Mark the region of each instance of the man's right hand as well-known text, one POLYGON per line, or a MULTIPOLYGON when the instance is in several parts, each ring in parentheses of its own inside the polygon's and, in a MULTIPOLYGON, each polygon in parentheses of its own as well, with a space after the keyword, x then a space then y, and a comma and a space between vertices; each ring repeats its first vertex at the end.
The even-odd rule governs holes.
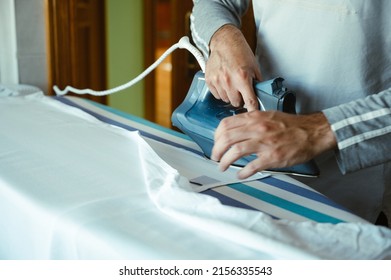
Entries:
POLYGON ((213 36, 210 43, 210 49, 211 53, 206 65, 206 71, 205 75, 207 84, 211 92, 215 98, 220 99, 237 107, 244 104, 248 111, 253 111, 258 109, 258 101, 253 88, 253 80, 261 81, 262 79, 258 64, 254 55, 246 40, 240 30, 236 27, 232 25, 223 25, 213 36))
POLYGON ((216 130, 214 137, 215 141, 211 156, 212 160, 218 161, 220 169, 224 171, 237 160, 245 156, 256 154, 256 158, 239 171, 238 176, 240 179, 244 179, 258 172, 267 169, 279 168, 286 167, 305 162, 326 151, 338 148, 335 136, 327 119, 322 112, 315 113, 308 115, 298 115, 285 113, 278 111, 254 111, 231 116, 223 119, 216 130))

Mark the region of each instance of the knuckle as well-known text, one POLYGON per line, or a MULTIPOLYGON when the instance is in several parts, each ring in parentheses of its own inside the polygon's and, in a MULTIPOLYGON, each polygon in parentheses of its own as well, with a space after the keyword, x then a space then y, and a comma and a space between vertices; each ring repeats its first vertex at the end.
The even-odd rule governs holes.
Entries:
POLYGON ((250 75, 247 68, 244 68, 242 67, 238 69, 237 74, 238 75, 240 79, 247 80, 249 79, 250 75))
POLYGON ((243 146, 245 145, 243 145, 239 143, 240 144, 235 144, 233 147, 235 154, 237 154, 241 155, 246 153, 246 148, 243 146))
POLYGON ((259 171, 260 169, 255 160, 247 164, 246 168, 248 172, 249 173, 253 174, 259 171))
POLYGON ((221 82, 224 84, 229 87, 230 83, 230 81, 231 81, 229 76, 227 75, 223 75, 221 78, 221 82))
POLYGON ((258 110, 257 111, 253 111, 249 112, 249 116, 252 118, 257 119, 262 117, 262 112, 258 110))
POLYGON ((255 129, 258 134, 265 133, 269 131, 270 129, 268 125, 262 122, 258 124, 255 129))
POLYGON ((221 120, 219 125, 219 129, 222 131, 224 131, 228 128, 229 122, 229 118, 225 118, 221 120))
POLYGON ((274 160, 280 164, 286 165, 285 164, 286 160, 285 156, 286 154, 286 152, 282 150, 284 149, 279 148, 275 148, 273 152, 273 156, 274 160))
POLYGON ((258 106, 258 101, 254 96, 254 98, 253 97, 249 98, 246 102, 246 104, 252 107, 258 106))
POLYGON ((207 72, 205 76, 205 81, 208 86, 216 84, 218 79, 216 75, 212 75, 210 73, 208 76, 207 72))

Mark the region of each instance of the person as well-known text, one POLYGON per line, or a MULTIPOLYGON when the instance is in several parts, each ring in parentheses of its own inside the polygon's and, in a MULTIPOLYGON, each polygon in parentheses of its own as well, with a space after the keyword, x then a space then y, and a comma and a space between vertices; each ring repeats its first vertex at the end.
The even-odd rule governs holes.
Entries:
POLYGON ((222 120, 216 131, 212 159, 220 161, 220 168, 224 170, 239 157, 255 153, 258 158, 239 171, 239 177, 244 178, 264 169, 294 165, 314 157, 321 170, 321 176, 315 179, 307 178, 297 178, 370 222, 374 222, 382 210, 390 220, 391 214, 391 157, 390 153, 391 125, 391 17, 387 16, 391 8, 391 1, 383 0, 369 3, 363 0, 313 0, 309 1, 287 0, 258 0, 252 2, 257 34, 257 47, 254 55, 240 30, 241 18, 249 8, 250 0, 195 0, 191 17, 192 38, 207 59, 205 78, 211 93, 216 97, 235 106, 244 105, 248 112, 222 120), (284 85, 297 93, 297 116, 279 112, 262 112, 258 110, 258 102, 252 87, 254 80, 266 80, 278 76, 284 77, 284 85))

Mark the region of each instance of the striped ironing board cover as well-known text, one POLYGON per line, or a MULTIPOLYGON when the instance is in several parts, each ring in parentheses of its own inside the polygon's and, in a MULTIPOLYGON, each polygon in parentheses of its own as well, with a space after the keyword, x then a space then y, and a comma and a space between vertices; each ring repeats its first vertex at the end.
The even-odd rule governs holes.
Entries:
MULTIPOLYGON (((323 223, 358 222, 364 222, 361 218, 351 213, 346 209, 309 187, 289 176, 285 175, 274 175, 254 181, 243 183, 237 183, 207 190, 201 193, 215 197, 221 201, 221 203, 232 206, 261 211, 277 219, 286 219, 296 221, 313 221, 323 223)), ((76 107, 97 118, 101 121, 113 125, 118 126, 131 131, 137 130, 146 141, 152 140, 158 142, 162 145, 169 145, 198 154, 203 154, 198 147, 192 140, 185 135, 176 131, 169 129, 135 116, 113 108, 82 98, 70 96, 63 97, 54 97, 59 101, 70 106, 76 107)))

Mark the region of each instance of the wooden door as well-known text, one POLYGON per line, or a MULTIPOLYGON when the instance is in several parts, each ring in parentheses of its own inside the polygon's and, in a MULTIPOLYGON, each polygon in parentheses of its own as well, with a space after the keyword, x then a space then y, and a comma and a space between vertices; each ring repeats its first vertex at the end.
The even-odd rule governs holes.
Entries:
MULTIPOLYGON (((190 15, 193 5, 193 0, 145 0, 144 3, 145 65, 146 68, 157 59, 156 50, 162 47, 166 49, 177 42, 182 36, 187 35, 191 41, 190 22, 190 15), (166 37, 162 40, 162 32, 166 37), (167 11, 167 5, 171 6, 167 11)), ((168 102, 161 102, 162 99, 159 94, 159 71, 153 72, 145 78, 145 106, 146 118, 168 127, 172 127, 170 120, 172 112, 184 99, 190 87, 194 75, 200 68, 195 58, 187 50, 176 50, 170 58, 171 65, 169 97, 168 102)), ((242 20, 243 25, 242 30, 251 47, 255 49, 255 26, 251 7, 249 11, 242 20)))
MULTIPOLYGON (((104 9, 104 0, 46 0, 47 16, 49 55, 49 84, 51 89, 53 84, 63 88, 67 85, 71 85, 77 88, 90 88, 96 90, 102 90, 106 88, 105 24, 104 9)), ((106 98, 87 95, 81 96, 101 103, 106 104, 106 98)))

